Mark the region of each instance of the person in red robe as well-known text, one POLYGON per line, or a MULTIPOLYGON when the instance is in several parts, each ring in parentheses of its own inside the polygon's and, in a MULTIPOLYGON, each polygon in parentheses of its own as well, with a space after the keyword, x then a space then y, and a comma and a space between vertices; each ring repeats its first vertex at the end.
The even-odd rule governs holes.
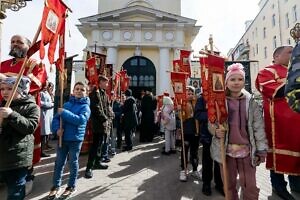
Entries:
MULTIPOLYGON (((19 35, 14 35, 11 39, 11 49, 9 55, 14 58, 1 62, 0 73, 0 79, 6 76, 17 76, 21 68, 25 58, 28 50, 31 45, 30 40, 23 36, 19 35)), ((26 64, 26 68, 23 74, 31 79, 30 91, 28 92, 36 98, 36 102, 40 107, 40 98, 39 93, 42 89, 44 84, 46 84, 47 76, 46 70, 44 66, 33 59, 29 58, 26 64)), ((39 125, 34 134, 35 139, 34 142, 34 148, 33 165, 39 162, 41 157, 41 137, 40 132, 41 130, 39 125)))
POLYGON ((276 48, 273 54, 273 65, 267 66, 259 72, 256 81, 256 87, 262 95, 264 112, 265 126, 269 147, 267 158, 266 167, 270 170, 271 182, 274 192, 284 199, 294 199, 292 195, 288 192, 286 187, 287 183, 284 179, 284 174, 288 174, 291 191, 300 192, 300 150, 299 127, 295 123, 300 123, 300 115, 297 113, 292 111, 287 102, 284 95, 284 91, 289 62, 293 48, 290 46, 282 46, 277 48, 276 48))

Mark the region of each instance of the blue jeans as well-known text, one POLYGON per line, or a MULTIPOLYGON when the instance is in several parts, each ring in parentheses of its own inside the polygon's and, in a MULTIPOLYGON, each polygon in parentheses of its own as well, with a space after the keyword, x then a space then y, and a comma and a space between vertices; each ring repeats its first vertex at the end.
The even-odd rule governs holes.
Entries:
POLYGON ((27 167, 24 167, 16 169, 7 171, 5 171, 1 172, 2 178, 6 184, 7 186, 7 200, 23 200, 25 197, 25 190, 26 178, 28 170, 28 168, 27 167))
MULTIPOLYGON (((272 187, 278 191, 286 190, 287 183, 284 178, 284 174, 280 174, 275 172, 272 170, 270 170, 270 174, 272 187)), ((300 192, 300 176, 298 176, 288 175, 289 182, 291 190, 294 191, 300 192)))
POLYGON ((53 179, 53 186, 56 187, 60 187, 61 185, 61 181, 64 168, 65 165, 67 160, 67 156, 69 155, 69 164, 70 174, 68 183, 67 187, 75 187, 77 176, 78 176, 79 164, 78 159, 79 161, 79 155, 82 143, 82 141, 64 141, 62 142, 62 146, 61 148, 57 147, 57 155, 55 163, 53 179))

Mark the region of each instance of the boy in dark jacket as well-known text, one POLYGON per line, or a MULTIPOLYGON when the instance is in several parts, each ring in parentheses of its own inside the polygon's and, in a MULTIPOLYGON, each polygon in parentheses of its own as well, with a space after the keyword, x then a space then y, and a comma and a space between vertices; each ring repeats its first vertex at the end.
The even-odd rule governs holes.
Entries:
POLYGON ((28 94, 30 83, 30 79, 26 77, 21 78, 19 85, 11 103, 10 107, 3 107, 11 95, 14 83, 16 82, 16 77, 6 77, 0 83, 1 95, 3 99, 0 110, 0 116, 3 120, 0 134, 0 173, 7 186, 7 199, 21 200, 25 198, 25 186, 27 173, 28 169, 32 164, 34 144, 34 138, 33 134, 38 125, 40 114, 39 107, 36 105, 34 97, 28 94))

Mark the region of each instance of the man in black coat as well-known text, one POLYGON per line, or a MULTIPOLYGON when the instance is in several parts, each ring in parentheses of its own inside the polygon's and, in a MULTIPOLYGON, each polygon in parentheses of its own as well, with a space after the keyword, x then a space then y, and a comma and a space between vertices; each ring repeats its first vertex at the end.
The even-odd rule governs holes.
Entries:
POLYGON ((153 96, 150 90, 151 89, 148 89, 143 97, 141 101, 141 108, 142 116, 141 121, 140 138, 140 142, 152 142, 154 135, 155 130, 154 115, 154 111, 156 110, 157 104, 157 100, 153 96))
POLYGON ((85 178, 92 178, 93 174, 92 173, 92 169, 106 169, 109 167, 101 163, 101 153, 102 152, 98 153, 98 149, 102 150, 102 146, 105 135, 109 133, 109 108, 110 106, 108 96, 105 91, 108 85, 109 79, 101 74, 98 78, 98 86, 93 89, 89 96, 90 100, 91 116, 91 120, 93 136, 93 142, 91 147, 90 147, 88 160, 85 173, 85 178))
POLYGON ((122 115, 123 121, 123 127, 125 135, 125 141, 126 145, 123 150, 126 151, 127 151, 131 150, 133 145, 132 140, 132 138, 133 132, 137 125, 138 125, 137 110, 136 102, 133 96, 132 95, 132 91, 129 89, 128 88, 125 92, 126 99, 122 108, 123 117, 122 115))

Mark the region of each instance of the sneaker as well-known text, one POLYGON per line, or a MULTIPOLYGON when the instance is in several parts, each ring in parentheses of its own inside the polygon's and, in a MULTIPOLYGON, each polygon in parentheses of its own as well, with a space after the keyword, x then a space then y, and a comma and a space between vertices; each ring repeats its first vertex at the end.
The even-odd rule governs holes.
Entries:
POLYGON ((53 186, 50 191, 49 195, 47 196, 47 200, 54 200, 57 196, 60 190, 60 188, 58 187, 53 186))
POLYGON ((26 181, 25 188, 25 194, 26 196, 32 192, 33 184, 33 180, 28 180, 30 181, 26 181))
POLYGON ((85 174, 85 178, 89 179, 93 177, 93 174, 92 169, 86 169, 85 174))
POLYGON ((187 180, 187 176, 185 172, 185 170, 184 170, 180 171, 180 173, 179 180, 183 182, 186 182, 187 180))
POLYGON ((192 177, 199 180, 202 180, 202 174, 198 171, 193 171, 191 174, 192 177))
POLYGON ((109 158, 102 158, 102 162, 107 163, 111 161, 109 158))
POLYGON ((66 199, 72 196, 76 191, 77 190, 73 187, 67 187, 63 193, 60 197, 60 199, 66 199))

